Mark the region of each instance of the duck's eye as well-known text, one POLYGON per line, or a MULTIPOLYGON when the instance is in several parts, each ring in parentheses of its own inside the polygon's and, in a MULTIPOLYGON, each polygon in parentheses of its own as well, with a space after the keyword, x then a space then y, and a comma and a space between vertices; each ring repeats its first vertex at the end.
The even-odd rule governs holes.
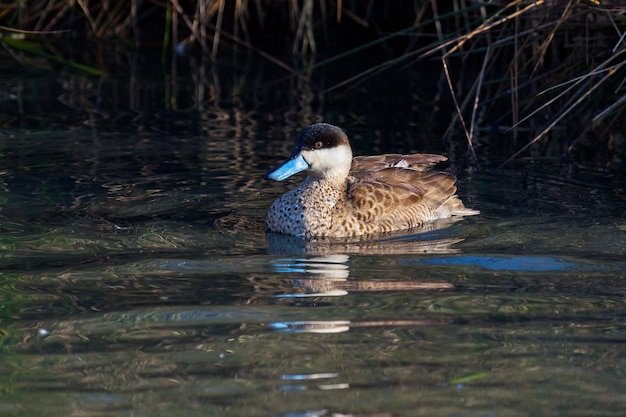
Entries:
POLYGON ((323 141, 317 141, 316 143, 315 141, 314 147, 315 149, 319 149, 323 148, 324 144, 323 141))

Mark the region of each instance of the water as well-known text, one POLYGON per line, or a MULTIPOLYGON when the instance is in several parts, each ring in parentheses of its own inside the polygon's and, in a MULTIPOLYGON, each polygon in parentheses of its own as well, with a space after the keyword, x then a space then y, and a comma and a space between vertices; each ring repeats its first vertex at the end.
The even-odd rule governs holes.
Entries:
MULTIPOLYGON (((287 156, 293 143, 283 138, 297 127, 272 128, 251 123, 243 129, 228 119, 198 134, 94 128, 6 130, 0 137, 2 159, 0 229, 0 349, 0 415, 188 416, 192 415, 307 416, 356 415, 405 416, 620 416, 626 407, 625 316, 626 194, 617 173, 583 171, 570 174, 548 163, 498 171, 459 172, 461 194, 468 207, 482 210, 481 216, 368 241, 306 242, 264 232, 264 214, 270 202, 300 179, 278 183, 262 179, 265 172, 287 156)), ((380 133, 370 134, 358 121, 343 126, 358 133, 357 153, 381 150, 380 133)), ((420 150, 412 141, 394 141, 400 152, 420 150)))

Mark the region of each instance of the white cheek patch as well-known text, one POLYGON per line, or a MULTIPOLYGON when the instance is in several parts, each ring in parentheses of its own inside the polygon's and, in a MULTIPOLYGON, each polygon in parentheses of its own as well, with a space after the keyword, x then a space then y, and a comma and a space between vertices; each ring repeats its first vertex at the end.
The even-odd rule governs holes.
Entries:
POLYGON ((350 149, 343 146, 331 148, 305 151, 301 151, 301 154, 309 165, 311 170, 324 173, 326 175, 332 175, 336 173, 348 172, 352 161, 352 154, 350 149))

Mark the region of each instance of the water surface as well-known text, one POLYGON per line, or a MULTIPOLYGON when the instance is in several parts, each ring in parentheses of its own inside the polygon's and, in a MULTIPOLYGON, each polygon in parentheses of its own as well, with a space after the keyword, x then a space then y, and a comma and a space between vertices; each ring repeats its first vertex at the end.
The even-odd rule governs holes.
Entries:
MULTIPOLYGON (((0 331, 2 354, 0 362, 0 410, 3 415, 187 416, 191 415, 308 416, 354 415, 415 416, 620 416, 626 407, 625 358, 626 194, 618 173, 583 171, 569 173, 559 164, 526 165, 494 172, 489 169, 470 172, 457 165, 460 193, 468 207, 482 210, 480 216, 365 241, 309 242, 265 233, 262 219, 270 202, 302 178, 278 183, 262 179, 265 172, 289 154, 296 131, 250 126, 242 131, 229 121, 199 134, 93 128, 3 131, 0 137, 2 164, 0 171, 0 331)), ((370 133, 357 122, 343 126, 357 135, 356 154, 378 150, 385 132, 370 133)), ((399 143, 399 152, 430 151, 427 137, 399 143)))

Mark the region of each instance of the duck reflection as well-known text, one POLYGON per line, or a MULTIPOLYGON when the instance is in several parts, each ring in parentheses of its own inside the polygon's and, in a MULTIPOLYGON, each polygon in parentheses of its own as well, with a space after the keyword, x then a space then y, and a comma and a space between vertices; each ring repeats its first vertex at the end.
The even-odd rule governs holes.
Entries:
POLYGON ((349 274, 348 265, 349 255, 330 255, 323 257, 301 258, 282 258, 275 261, 273 265, 275 271, 281 273, 299 273, 304 274, 304 278, 298 278, 292 281, 293 288, 300 291, 297 292, 277 295, 274 297, 283 298, 294 298, 340 296, 346 295, 348 291, 339 287, 342 283, 346 282, 349 274))
POLYGON ((270 254, 279 255, 290 255, 301 254, 323 256, 327 255, 346 254, 381 255, 406 254, 446 254, 459 253, 453 246, 464 239, 445 236, 449 233, 448 228, 460 219, 448 218, 428 223, 421 227, 405 231, 360 237, 342 238, 314 238, 309 240, 294 236, 270 232, 266 234, 270 254))
MULTIPOLYGON (((326 372, 324 373, 312 373, 284 374, 280 375, 280 379, 288 382, 280 387, 280 391, 304 391, 309 390, 311 386, 304 383, 309 382, 315 383, 315 388, 322 390, 327 390, 346 389, 350 388, 349 383, 343 382, 333 382, 341 376, 338 372, 326 372)), ((305 414, 308 416, 325 415, 325 412, 316 415, 314 411, 313 414, 309 413, 305 414)))
MULTIPOLYGON (((282 285, 280 293, 273 292, 272 297, 289 301, 299 305, 312 305, 317 306, 331 303, 330 297, 341 297, 356 292, 389 291, 437 291, 453 289, 453 285, 447 282, 424 282, 409 278, 403 279, 350 279, 350 264, 351 256, 361 256, 365 254, 402 255, 419 255, 448 254, 460 252, 452 246, 463 239, 445 236, 450 232, 443 229, 449 225, 450 221, 443 223, 437 222, 410 234, 381 235, 376 239, 331 239, 305 240, 293 236, 271 233, 267 234, 270 254, 285 255, 277 258, 271 264, 273 271, 289 277, 282 285)), ((267 323, 269 328, 278 332, 301 333, 341 333, 356 327, 399 325, 403 326, 424 324, 413 321, 400 320, 396 322, 383 321, 319 320, 299 320, 267 323)))

